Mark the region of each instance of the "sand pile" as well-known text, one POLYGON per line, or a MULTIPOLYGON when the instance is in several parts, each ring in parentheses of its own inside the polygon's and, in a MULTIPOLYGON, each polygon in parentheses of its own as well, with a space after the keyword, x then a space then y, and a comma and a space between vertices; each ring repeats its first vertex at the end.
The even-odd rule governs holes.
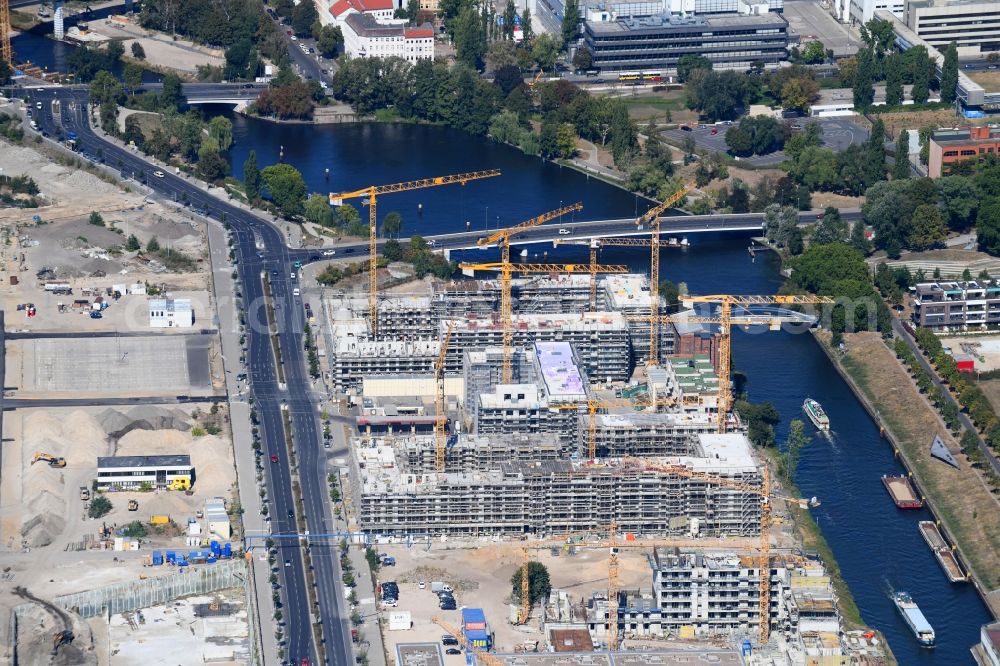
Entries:
MULTIPOLYGON (((68 413, 55 410, 34 410, 24 422, 25 445, 24 449, 29 462, 35 452, 45 452, 57 456, 65 457, 68 467, 93 467, 96 462, 96 457, 108 454, 107 437, 105 431, 93 416, 82 410, 75 410, 68 413)), ((45 463, 36 463, 36 468, 45 463)), ((30 494, 26 487, 26 494, 30 494)))
POLYGON ((88 626, 77 617, 71 615, 72 624, 70 628, 74 634, 73 643, 59 647, 55 655, 52 655, 53 636, 64 628, 61 620, 54 616, 51 611, 38 604, 33 603, 27 613, 19 617, 17 628, 17 663, 29 666, 90 666, 98 663, 93 644, 93 636, 88 626))
MULTIPOLYGON (((117 440, 136 429, 151 431, 167 429, 183 431, 190 430, 191 426, 188 415, 181 410, 155 406, 137 406, 125 412, 113 409, 108 409, 98 414, 97 420, 106 433, 113 439, 117 440)), ((144 455, 142 454, 120 454, 116 455, 144 455)))
POLYGON ((65 514, 67 509, 66 502, 63 498, 64 494, 61 487, 55 492, 43 491, 29 501, 26 508, 30 518, 23 523, 21 531, 22 538, 29 547, 36 548, 52 544, 58 536, 62 533, 66 526, 65 514))

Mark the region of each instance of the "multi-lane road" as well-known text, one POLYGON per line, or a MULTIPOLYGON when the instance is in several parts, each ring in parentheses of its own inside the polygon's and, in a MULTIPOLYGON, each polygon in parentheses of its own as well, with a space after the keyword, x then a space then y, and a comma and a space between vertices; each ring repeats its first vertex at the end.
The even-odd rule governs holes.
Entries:
MULTIPOLYGON (((170 199, 200 202, 207 216, 226 222, 233 236, 246 325, 247 344, 245 354, 266 461, 275 453, 279 463, 265 463, 272 532, 323 534, 331 524, 317 409, 312 397, 304 360, 302 334, 304 320, 301 300, 292 293, 297 284, 292 256, 276 228, 258 216, 207 194, 200 184, 162 169, 135 153, 93 132, 88 121, 87 91, 78 88, 46 87, 20 91, 29 99, 39 128, 51 134, 76 132, 80 147, 94 157, 99 153, 105 162, 126 174, 144 174, 146 184, 159 195, 170 199), (266 307, 264 276, 268 278, 278 340, 281 348, 284 383, 280 383, 272 347, 266 307), (302 494, 301 514, 293 499, 291 457, 286 441, 284 415, 288 413, 296 463, 295 478, 302 494), (59 102, 57 115, 53 114, 55 100, 59 102)), ((301 541, 279 543, 278 574, 283 583, 283 624, 286 658, 298 665, 303 658, 318 664, 320 648, 313 639, 313 620, 319 620, 326 664, 347 666, 353 661, 335 546, 313 546, 311 550, 311 573, 316 579, 317 606, 311 604, 301 541)))

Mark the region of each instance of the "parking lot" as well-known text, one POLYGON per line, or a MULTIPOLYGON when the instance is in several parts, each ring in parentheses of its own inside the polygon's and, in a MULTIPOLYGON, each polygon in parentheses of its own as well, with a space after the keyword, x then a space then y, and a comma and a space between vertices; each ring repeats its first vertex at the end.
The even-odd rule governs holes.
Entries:
MULTIPOLYGON (((862 143, 868 139, 868 131, 846 118, 838 117, 834 118, 811 118, 795 119, 787 122, 803 128, 810 123, 818 123, 823 131, 823 145, 835 151, 842 151, 853 143, 862 143)), ((719 153, 729 152, 725 140, 725 134, 731 125, 718 124, 693 127, 689 130, 673 129, 662 132, 662 136, 679 145, 687 137, 692 137, 697 147, 708 152, 719 153)), ((776 166, 785 160, 784 151, 778 151, 770 154, 739 159, 755 166, 776 166)))
POLYGON ((821 3, 810 0, 787 0, 784 4, 783 15, 789 23, 789 35, 798 35, 803 43, 818 40, 828 49, 832 49, 836 57, 848 56, 858 51, 858 40, 850 37, 847 26, 838 23, 830 13, 830 9, 821 3))

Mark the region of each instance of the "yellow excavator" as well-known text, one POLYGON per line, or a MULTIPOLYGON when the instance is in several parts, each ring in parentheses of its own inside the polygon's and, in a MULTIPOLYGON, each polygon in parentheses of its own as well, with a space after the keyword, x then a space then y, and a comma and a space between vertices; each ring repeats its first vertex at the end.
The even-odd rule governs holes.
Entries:
POLYGON ((62 457, 57 457, 47 453, 39 452, 33 456, 32 464, 41 461, 47 462, 50 467, 61 468, 66 467, 66 460, 62 457))

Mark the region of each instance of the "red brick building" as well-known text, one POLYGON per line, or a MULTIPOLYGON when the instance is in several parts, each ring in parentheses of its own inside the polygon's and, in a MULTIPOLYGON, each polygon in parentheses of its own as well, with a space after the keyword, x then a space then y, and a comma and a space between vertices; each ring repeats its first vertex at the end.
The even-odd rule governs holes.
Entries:
POLYGON ((951 164, 991 154, 1000 154, 1000 127, 982 126, 939 130, 933 133, 929 141, 928 174, 932 179, 947 175, 951 164))

